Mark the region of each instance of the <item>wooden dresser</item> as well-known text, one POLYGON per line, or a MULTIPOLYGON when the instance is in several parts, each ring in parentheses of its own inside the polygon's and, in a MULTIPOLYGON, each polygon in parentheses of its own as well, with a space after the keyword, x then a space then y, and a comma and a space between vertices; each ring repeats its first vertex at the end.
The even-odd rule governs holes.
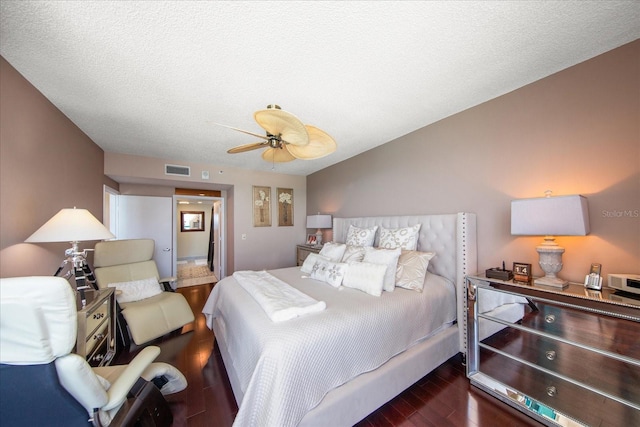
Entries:
POLYGON ((640 425, 640 300, 632 295, 621 296, 608 288, 598 291, 587 290, 582 284, 570 284, 566 289, 555 289, 487 278, 483 276, 469 276, 467 280, 467 373, 471 383, 547 425, 580 426, 623 426, 640 425), (479 312, 479 308, 496 298, 507 301, 516 298, 523 314, 517 322, 509 321, 496 310, 491 315, 479 312), (479 341, 479 332, 487 328, 500 331, 479 341))

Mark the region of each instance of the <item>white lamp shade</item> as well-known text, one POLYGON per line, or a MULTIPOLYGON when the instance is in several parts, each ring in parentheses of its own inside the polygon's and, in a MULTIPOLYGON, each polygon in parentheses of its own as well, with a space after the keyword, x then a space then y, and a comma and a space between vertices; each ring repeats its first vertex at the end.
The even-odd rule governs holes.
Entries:
POLYGON ((332 226, 332 222, 331 215, 324 215, 318 214, 316 215, 311 215, 307 216, 307 228, 318 228, 316 229, 331 228, 332 226))
POLYGON ((590 232, 587 199, 579 194, 567 196, 549 197, 515 200, 511 202, 511 235, 538 235, 561 236, 586 235, 590 232))
POLYGON ((25 242, 63 242, 86 241, 111 239, 116 237, 109 230, 86 209, 67 208, 61 210, 28 238, 25 242))

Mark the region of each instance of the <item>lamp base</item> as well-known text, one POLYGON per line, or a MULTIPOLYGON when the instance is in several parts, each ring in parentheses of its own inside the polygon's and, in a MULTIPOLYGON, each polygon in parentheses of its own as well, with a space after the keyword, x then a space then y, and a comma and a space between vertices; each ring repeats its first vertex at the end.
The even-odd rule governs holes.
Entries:
POLYGON ((534 284, 559 288, 563 288, 568 286, 568 281, 559 278, 555 275, 563 268, 562 255, 565 251, 564 249, 556 244, 553 236, 546 236, 544 243, 535 248, 539 255, 539 264, 541 268, 545 273, 545 276, 534 280, 534 284))
POLYGON ((534 284, 537 285, 547 286, 554 287, 562 289, 568 286, 568 281, 566 281, 557 277, 548 277, 544 277, 538 278, 534 280, 534 284))

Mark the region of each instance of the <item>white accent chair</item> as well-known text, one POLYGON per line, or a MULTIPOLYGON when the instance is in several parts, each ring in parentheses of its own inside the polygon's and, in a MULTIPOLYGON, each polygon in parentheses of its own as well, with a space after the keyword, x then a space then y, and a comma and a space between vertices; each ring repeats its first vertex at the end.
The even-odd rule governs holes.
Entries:
MULTIPOLYGON (((178 329, 189 323, 194 321, 194 315, 188 303, 183 295, 174 292, 170 285, 164 284, 164 291, 151 297, 129 302, 119 302, 123 316, 126 321, 130 335, 136 345, 141 345, 178 329)), ((114 283, 125 283, 153 278, 160 283, 166 283, 165 279, 160 278, 156 264, 153 258, 155 243, 153 239, 129 239, 99 242, 95 246, 94 259, 93 264, 95 277, 100 288, 105 288, 114 283)))
POLYGON ((116 420, 129 419, 134 423, 145 417, 153 419, 148 425, 171 425, 172 414, 162 395, 183 390, 188 385, 183 375, 171 365, 153 362, 160 352, 159 347, 146 347, 127 365, 92 368, 83 357, 72 353, 77 338, 77 305, 74 291, 66 278, 48 277, 24 277, 0 279, 0 393, 0 425, 105 426, 116 420), (144 401, 152 401, 153 410, 148 410, 144 401), (156 384, 165 384, 159 391, 156 384), (131 414, 132 407, 139 413, 131 414))

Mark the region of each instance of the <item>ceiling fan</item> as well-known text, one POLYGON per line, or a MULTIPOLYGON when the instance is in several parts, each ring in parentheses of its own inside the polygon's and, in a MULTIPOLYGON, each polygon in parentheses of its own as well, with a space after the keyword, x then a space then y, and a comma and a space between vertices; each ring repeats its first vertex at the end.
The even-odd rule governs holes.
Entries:
POLYGON ((335 140, 325 132, 313 126, 303 124, 296 116, 281 109, 277 104, 268 105, 266 109, 254 112, 254 118, 260 127, 266 131, 266 136, 229 126, 218 124, 225 127, 263 139, 265 141, 241 145, 230 149, 226 152, 231 154, 240 153, 257 149, 266 148, 262 154, 263 159, 270 162, 287 162, 297 159, 309 160, 323 157, 335 151, 337 147, 335 140))

